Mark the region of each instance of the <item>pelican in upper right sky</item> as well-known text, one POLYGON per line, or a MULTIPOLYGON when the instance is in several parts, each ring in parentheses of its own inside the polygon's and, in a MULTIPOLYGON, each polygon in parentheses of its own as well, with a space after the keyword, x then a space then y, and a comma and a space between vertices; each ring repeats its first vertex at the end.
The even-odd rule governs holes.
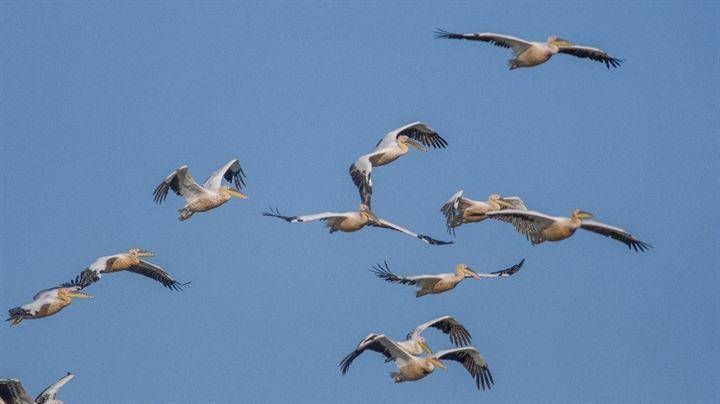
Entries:
POLYGON ((463 191, 461 190, 456 193, 442 206, 441 211, 446 217, 446 225, 449 233, 454 234, 456 228, 463 224, 477 222, 485 220, 487 212, 505 209, 513 209, 526 210, 524 203, 519 197, 502 197, 497 194, 491 194, 486 202, 473 200, 463 196, 463 191))
POLYGON ((570 218, 550 216, 534 211, 508 209, 486 213, 488 217, 510 223, 534 245, 547 241, 560 241, 572 236, 578 228, 581 228, 618 240, 637 252, 644 252, 653 246, 637 239, 623 229, 587 219, 594 217, 591 213, 578 209, 574 209, 570 218))
POLYGON ((439 294, 453 289, 463 280, 470 277, 478 280, 510 276, 516 273, 523 265, 526 259, 522 259, 519 263, 508 268, 486 274, 480 274, 475 272, 465 264, 459 264, 456 266, 455 273, 446 273, 430 275, 402 276, 398 276, 392 272, 386 262, 382 265, 378 264, 372 267, 371 272, 380 278, 389 282, 415 286, 419 288, 416 292, 416 297, 420 297, 430 294, 439 294))
POLYGON ((350 167, 349 172, 354 183, 358 188, 362 203, 370 207, 372 191, 372 168, 389 164, 407 153, 410 146, 424 152, 427 151, 427 147, 440 148, 445 148, 448 143, 439 134, 422 122, 414 122, 387 133, 376 145, 375 150, 370 153, 360 156, 350 167))
POLYGON ((345 212, 341 213, 327 212, 306 215, 294 216, 287 216, 281 215, 277 209, 270 212, 263 212, 263 216, 276 217, 291 223, 316 221, 317 220, 324 221, 331 234, 337 231, 348 232, 352 232, 357 231, 366 226, 370 226, 388 229, 397 231, 419 239, 426 243, 433 245, 439 245, 452 244, 452 241, 443 241, 434 239, 426 235, 418 234, 383 219, 377 217, 367 205, 361 204, 357 212, 345 212))
POLYGON ((487 42, 499 47, 512 49, 515 58, 508 61, 509 70, 524 67, 533 67, 545 63, 554 55, 560 53, 593 60, 605 64, 608 69, 612 67, 616 68, 620 66, 622 61, 597 48, 573 44, 568 41, 551 35, 545 43, 541 42, 532 42, 506 35, 491 33, 475 33, 459 34, 437 29, 435 33, 435 38, 460 39, 487 42))
POLYGON ((25 319, 35 319, 47 317, 55 314, 71 304, 73 298, 92 298, 93 296, 80 291, 82 287, 76 286, 60 286, 38 292, 33 298, 33 302, 9 310, 9 318, 5 321, 11 321, 11 325, 18 325, 25 319))
POLYGON ((75 375, 69 372, 66 375, 56 382, 48 387, 39 394, 35 399, 35 404, 64 404, 64 401, 60 400, 56 398, 59 391, 64 385, 75 377, 75 375))
POLYGON ((182 166, 168 175, 156 188, 153 193, 155 202, 159 204, 163 202, 170 189, 178 195, 184 196, 187 204, 179 210, 180 214, 177 220, 184 221, 190 218, 194 213, 207 211, 220 206, 232 198, 248 199, 247 195, 239 191, 245 185, 244 180, 245 175, 237 159, 233 159, 216 171, 200 186, 192 177, 186 165, 182 166), (229 182, 234 182, 235 189, 221 183, 223 178, 229 182))

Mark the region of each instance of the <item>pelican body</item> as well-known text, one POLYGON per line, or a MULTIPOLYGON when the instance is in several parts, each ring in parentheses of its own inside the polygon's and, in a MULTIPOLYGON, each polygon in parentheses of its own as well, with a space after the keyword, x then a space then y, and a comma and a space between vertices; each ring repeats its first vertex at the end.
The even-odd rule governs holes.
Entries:
POLYGON ((524 259, 517 264, 505 269, 485 274, 476 273, 465 264, 458 264, 455 269, 455 273, 444 273, 433 275, 420 275, 407 277, 395 275, 389 268, 386 261, 383 265, 378 264, 372 267, 371 271, 377 276, 382 279, 392 283, 404 284, 419 287, 415 294, 417 298, 430 294, 437 294, 446 292, 452 290, 462 281, 468 278, 472 278, 480 280, 485 279, 510 276, 516 273, 524 265, 524 259))
POLYGON ((456 228, 463 224, 470 223, 481 222, 487 218, 486 213, 506 209, 520 209, 525 210, 526 208, 522 200, 518 197, 502 197, 497 194, 493 194, 488 197, 487 201, 478 201, 465 197, 462 190, 460 190, 452 196, 440 209, 445 216, 447 229, 449 233, 454 234, 456 228))
POLYGON ((512 49, 515 58, 509 60, 508 65, 510 70, 537 66, 546 62, 559 53, 563 53, 604 63, 608 69, 611 67, 618 68, 623 61, 613 57, 601 49, 573 44, 566 40, 553 36, 548 37, 547 42, 531 42, 519 38, 501 34, 489 33, 477 33, 459 34, 437 29, 435 33, 436 38, 459 39, 487 42, 499 47, 512 49))
POLYGON ((651 248, 651 245, 637 239, 623 229, 587 219, 594 217, 591 213, 578 209, 573 210, 571 217, 553 217, 534 211, 526 211, 510 209, 487 213, 488 217, 510 223, 534 245, 549 241, 560 241, 570 237, 580 228, 618 240, 637 252, 643 252, 651 248))
POLYGON ((155 280, 161 283, 166 287, 178 291, 190 283, 181 283, 177 281, 164 270, 160 267, 142 259, 142 257, 153 257, 157 255, 152 252, 135 248, 131 248, 125 253, 121 253, 97 258, 94 262, 71 282, 63 285, 66 286, 79 286, 84 288, 95 282, 99 281, 103 274, 124 271, 136 273, 155 280))
POLYGON ((9 310, 9 318, 5 321, 11 321, 11 325, 18 325, 25 319, 37 319, 47 317, 55 314, 71 304, 73 298, 90 298, 94 297, 81 291, 79 286, 62 286, 40 291, 33 298, 33 302, 19 307, 13 308, 9 310))
POLYGON ((395 383, 421 380, 437 368, 447 369, 440 359, 452 360, 461 363, 475 380, 478 389, 489 389, 494 382, 486 362, 482 355, 474 347, 464 347, 441 351, 434 354, 429 354, 425 357, 418 357, 407 351, 398 343, 381 334, 370 334, 359 343, 358 347, 341 361, 340 365, 342 375, 346 374, 352 361, 364 351, 369 350, 378 352, 385 356, 386 362, 394 361, 399 370, 390 374, 395 383))
POLYGON ((180 211, 179 221, 184 221, 190 218, 194 213, 212 210, 224 204, 232 198, 247 199, 247 195, 239 191, 245 185, 244 180, 245 175, 237 159, 233 159, 216 171, 200 186, 192 177, 186 165, 182 166, 168 175, 154 190, 154 199, 157 204, 162 203, 171 189, 178 195, 182 196, 187 200, 185 205, 180 211), (234 182, 235 190, 227 185, 222 185, 223 178, 229 182, 234 182))
POLYGON ((375 149, 370 153, 360 156, 349 168, 350 175, 354 183, 358 188, 362 203, 371 207, 372 183, 372 168, 389 164, 408 153, 410 146, 423 152, 427 151, 428 147, 439 148, 445 148, 448 144, 439 134, 422 122, 414 122, 387 133, 376 145, 375 149))
POLYGON ((418 234, 376 216, 367 204, 361 204, 357 212, 345 212, 341 213, 329 212, 314 214, 295 216, 287 216, 281 215, 277 209, 267 212, 263 212, 263 216, 276 217, 291 223, 302 222, 307 222, 319 220, 324 221, 331 234, 337 231, 346 232, 354 232, 360 230, 366 226, 370 226, 388 229, 397 231, 419 239, 431 245, 438 245, 451 244, 452 242, 437 240, 422 234, 418 234))

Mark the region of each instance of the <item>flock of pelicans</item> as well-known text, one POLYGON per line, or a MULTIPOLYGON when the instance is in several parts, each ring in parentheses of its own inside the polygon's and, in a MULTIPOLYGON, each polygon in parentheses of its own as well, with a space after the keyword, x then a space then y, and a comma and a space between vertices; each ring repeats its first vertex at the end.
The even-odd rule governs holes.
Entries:
MULTIPOLYGON (((495 383, 486 361, 476 348, 468 346, 472 338, 465 327, 452 316, 443 316, 419 325, 402 341, 392 339, 383 334, 370 333, 340 363, 341 373, 345 374, 354 360, 366 350, 376 351, 397 365, 398 371, 391 374, 395 382, 414 381, 424 378, 436 368, 446 369, 442 360, 460 362, 473 377, 478 389, 488 389, 495 383), (427 328, 435 328, 448 335, 455 348, 433 352, 428 346, 422 334, 427 328)), ((579 209, 574 209, 569 217, 556 217, 528 209, 521 198, 491 194, 486 201, 471 200, 459 190, 440 209, 445 218, 448 232, 454 235, 458 226, 492 219, 509 223, 534 245, 547 241, 560 241, 570 237, 580 228, 620 241, 635 251, 642 252, 652 247, 620 228, 590 220, 594 215, 579 209)), ((340 213, 330 212, 293 216, 282 215, 276 208, 262 214, 289 222, 324 221, 330 232, 354 232, 368 226, 398 231, 432 245, 445 245, 453 242, 439 240, 412 231, 376 216, 371 208, 373 168, 390 164, 413 148, 423 151, 446 148, 448 142, 423 122, 415 122, 391 131, 378 142, 372 152, 362 155, 350 166, 349 173, 359 192, 361 202, 358 210, 340 213)), ((189 283, 180 283, 162 268, 143 259, 156 255, 149 251, 133 248, 126 252, 98 258, 71 281, 36 293, 31 303, 10 309, 8 321, 16 326, 26 319, 37 319, 53 315, 70 305, 73 298, 92 298, 83 290, 108 273, 127 271, 153 279, 173 290, 180 290, 189 283)), ((226 203, 233 197, 241 199, 249 198, 241 190, 245 183, 245 175, 237 159, 233 159, 216 171, 201 185, 194 180, 187 166, 183 165, 169 174, 154 190, 154 202, 163 203, 170 190, 187 201, 178 215, 180 221, 188 220, 196 213, 212 210, 226 203)), ((621 61, 596 48, 576 45, 553 36, 544 43, 527 41, 510 36, 487 33, 456 34, 437 29, 435 37, 489 42, 497 46, 512 49, 515 57, 509 61, 510 69, 536 66, 547 61, 555 54, 562 53, 602 62, 608 67, 619 67, 621 61)), ((450 291, 466 278, 483 279, 511 276, 522 268, 524 259, 509 268, 486 274, 479 274, 464 264, 456 265, 455 272, 430 275, 400 276, 392 272, 386 262, 372 267, 371 272, 384 281, 418 287, 416 297, 450 291)), ((46 389, 35 401, 39 403, 62 403, 54 398, 59 389, 74 376, 69 374, 46 389)))

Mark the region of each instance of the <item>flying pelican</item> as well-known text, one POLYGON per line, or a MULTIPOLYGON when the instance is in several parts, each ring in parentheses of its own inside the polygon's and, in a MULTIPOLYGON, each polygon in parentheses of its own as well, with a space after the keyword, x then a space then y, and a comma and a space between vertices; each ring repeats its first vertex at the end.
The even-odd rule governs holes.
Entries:
POLYGON ((326 212, 315 214, 296 216, 282 216, 276 208, 270 212, 263 212, 263 216, 276 217, 292 223, 299 222, 308 222, 318 220, 324 221, 331 234, 336 231, 349 232, 353 232, 361 229, 366 226, 370 226, 389 229, 404 233, 432 245, 439 245, 452 244, 452 242, 437 240, 422 234, 417 234, 383 219, 378 218, 367 205, 361 204, 357 212, 348 212, 340 213, 326 212))
POLYGON ((35 399, 35 404, 64 404, 64 401, 56 399, 58 392, 64 385, 75 377, 75 375, 69 372, 63 377, 55 383, 51 385, 41 392, 35 399))
POLYGON ((419 288, 416 292, 416 297, 420 297, 430 294, 439 294, 453 289, 462 281, 466 278, 474 278, 478 280, 510 276, 516 273, 523 265, 526 259, 522 259, 519 263, 505 269, 485 274, 478 274, 464 264, 459 264, 456 266, 455 273, 445 273, 434 275, 421 275, 406 277, 397 275, 391 272, 386 261, 382 267, 379 263, 370 270, 378 277, 389 282, 415 286, 419 288))
POLYGON ((456 193, 441 207, 441 212, 446 216, 446 225, 449 233, 454 234, 455 228, 467 223, 479 222, 485 220, 487 212, 505 209, 513 209, 526 210, 524 203, 519 197, 502 197, 497 194, 491 194, 486 202, 478 201, 467 198, 463 196, 463 191, 461 190, 456 193))
POLYGON ((642 252, 652 247, 651 245, 635 238, 625 230, 595 221, 585 220, 594 216, 590 213, 579 209, 574 209, 570 218, 549 216, 535 211, 527 211, 511 209, 487 213, 487 217, 510 223, 534 245, 547 241, 560 241, 573 235, 579 227, 620 241, 638 252, 642 252))
POLYGON ((111 273, 125 270, 142 275, 155 280, 161 283, 166 287, 178 291, 191 282, 181 283, 175 280, 165 271, 160 267, 141 259, 140 257, 153 257, 157 254, 148 251, 135 248, 131 248, 126 252, 98 258, 73 281, 69 283, 64 284, 64 286, 79 286, 83 288, 101 279, 103 273, 111 273))
POLYGON ((515 37, 492 33, 478 33, 458 34, 438 29, 434 32, 436 38, 459 39, 487 42, 499 47, 512 49, 515 58, 508 61, 510 70, 522 67, 533 67, 546 62, 554 55, 558 53, 567 54, 581 58, 585 58, 604 63, 608 69, 611 67, 618 68, 623 61, 609 55, 601 49, 573 44, 568 41, 551 35, 546 43, 538 42, 531 42, 515 37))
POLYGON ((478 389, 489 389, 494 383, 486 361, 477 349, 470 347, 466 347, 440 351, 434 354, 430 354, 423 358, 412 355, 383 334, 371 334, 362 340, 356 349, 342 361, 340 366, 342 374, 346 373, 353 359, 366 350, 377 351, 386 357, 386 361, 395 361, 399 371, 390 374, 396 383, 420 380, 432 372, 437 367, 446 370, 446 366, 439 359, 453 360, 461 363, 468 371, 475 380, 478 389))
POLYGON ((232 196, 246 200, 248 196, 238 191, 245 185, 244 180, 245 175, 237 159, 233 159, 216 171, 200 186, 192 177, 186 165, 182 166, 168 175, 156 188, 153 193, 155 202, 159 204, 164 201, 170 188, 178 195, 182 195, 186 200, 186 204, 180 211, 179 221, 188 220, 195 212, 204 212, 215 208, 227 202, 232 196), (226 185, 221 185, 223 177, 227 182, 234 182, 235 190, 226 185))
POLYGON ((9 318, 5 321, 12 321, 11 325, 15 325, 19 324, 25 319, 36 319, 50 316, 55 314, 71 304, 73 298, 92 298, 93 296, 80 291, 81 287, 77 286, 60 286, 53 288, 44 290, 37 293, 33 298, 33 302, 22 306, 13 308, 9 310, 9 318))
MULTIPOLYGON (((419 355, 424 352, 430 354, 432 352, 428 346, 425 339, 421 334, 429 327, 436 328, 449 336, 450 340, 455 346, 460 347, 470 344, 471 340, 471 336, 465 327, 452 316, 447 315, 429 321, 418 326, 406 336, 406 340, 402 341, 395 341, 385 337, 404 351, 411 355, 419 355)), ((340 363, 342 373, 344 374, 348 371, 350 364, 366 349, 370 349, 364 343, 382 334, 371 333, 360 342, 355 350, 349 354, 340 363)))
POLYGON ((354 184, 358 187, 362 203, 371 207, 372 183, 371 179, 372 167, 387 165, 409 152, 409 146, 424 152, 430 147, 437 148, 445 148, 448 143, 436 132, 422 122, 414 122, 389 132, 377 143, 374 151, 359 157, 350 167, 349 171, 354 184))

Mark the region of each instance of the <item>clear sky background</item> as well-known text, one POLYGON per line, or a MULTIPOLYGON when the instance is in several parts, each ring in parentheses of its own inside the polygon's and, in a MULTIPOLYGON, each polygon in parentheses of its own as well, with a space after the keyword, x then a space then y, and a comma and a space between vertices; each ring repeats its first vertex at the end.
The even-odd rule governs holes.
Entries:
MULTIPOLYGON (((56 316, 0 329, 0 377, 18 377, 33 396, 70 370, 78 376, 60 394, 68 403, 165 402, 541 402, 717 402, 720 398, 719 108, 720 7, 717 2, 573 3, 242 3, 5 3, 0 4, 1 239, 0 308, 26 304, 37 291, 73 278, 97 257, 140 247, 159 253, 152 261, 192 287, 177 294, 137 274, 112 274, 86 290, 97 298, 77 301, 56 316), (617 242, 582 230, 569 240, 533 247, 507 223, 488 222, 460 227, 453 246, 431 246, 397 233, 373 228, 350 234, 328 234, 321 224, 290 224, 260 215, 270 205, 290 214, 355 210, 359 198, 346 169, 390 130, 416 120, 427 122, 449 142, 448 149, 411 153, 374 173, 374 209, 379 216, 437 238, 447 237, 439 207, 461 188, 469 198, 484 199, 492 193, 521 196, 530 208, 562 216, 577 207, 596 213, 597 220, 623 227, 656 248, 638 255, 617 242), (418 382, 395 385, 387 374, 396 369, 373 353, 361 356, 343 378, 337 364, 370 331, 400 338, 418 324, 445 313, 455 315, 473 333, 473 344, 486 356, 496 383, 491 391, 478 392, 466 371, 456 362, 418 382), (198 181, 236 156, 247 174, 249 201, 235 201, 181 223, 175 219, 183 201, 172 195, 159 207, 152 202, 152 189, 172 170, 187 163, 198 181), (550 35, 601 48, 627 61, 611 72, 598 63, 561 55, 538 68, 507 71, 509 51, 481 43, 432 39, 435 27, 457 32, 500 32, 542 42, 550 35), (451 272, 460 261, 479 271, 494 271, 523 259, 527 265, 513 278, 463 283, 453 293, 416 299, 410 287, 384 283, 367 272, 372 264, 386 260, 398 274, 451 272)), ((426 334, 434 351, 451 347, 448 337, 432 330, 426 334)))

